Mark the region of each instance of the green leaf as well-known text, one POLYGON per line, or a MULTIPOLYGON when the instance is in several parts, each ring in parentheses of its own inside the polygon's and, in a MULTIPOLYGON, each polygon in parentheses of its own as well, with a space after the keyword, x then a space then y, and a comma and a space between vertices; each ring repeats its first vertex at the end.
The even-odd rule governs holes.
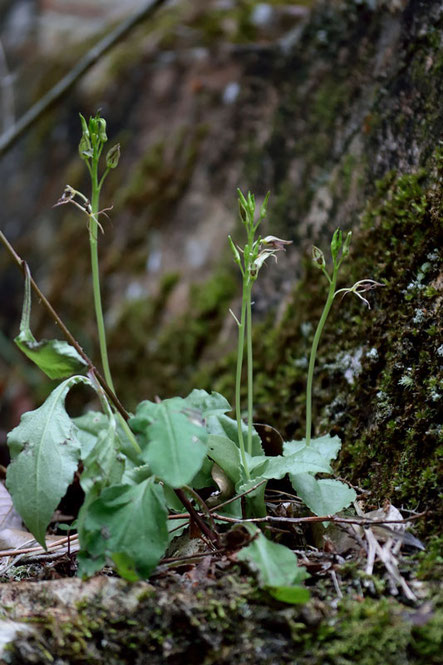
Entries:
MULTIPOLYGON (((301 450, 314 451, 317 456, 321 457, 324 462, 328 464, 334 459, 336 458, 341 447, 341 442, 338 436, 331 437, 330 435, 325 435, 311 440, 310 446, 306 446, 305 439, 298 441, 285 442, 283 446, 283 456, 290 456, 301 451, 301 450)), ((308 459, 306 456, 304 459, 308 459)))
POLYGON ((142 448, 141 458, 150 465, 152 472, 174 488, 178 488, 189 483, 200 469, 206 454, 206 447, 203 442, 208 437, 205 429, 192 423, 180 410, 184 401, 178 398, 161 402, 155 411, 152 407, 152 403, 138 405, 136 416, 128 422, 134 431, 140 433, 140 444, 142 448))
POLYGON ((79 555, 80 574, 91 575, 105 565, 108 558, 113 560, 120 575, 126 579, 131 580, 148 577, 163 555, 168 544, 167 511, 162 487, 154 482, 152 477, 137 485, 115 485, 104 490, 98 499, 90 503, 79 530, 80 543, 82 549, 79 555))
POLYGON ((317 473, 331 473, 332 470, 328 462, 314 450, 306 447, 291 455, 270 457, 258 456, 251 459, 250 466, 250 470, 254 477, 259 476, 268 479, 282 479, 287 473, 302 473, 306 472, 317 473))
POLYGON ((333 479, 322 479, 318 480, 308 473, 303 473, 290 476, 291 482, 297 494, 314 514, 319 515, 333 515, 349 505, 356 499, 356 492, 340 481, 333 479))
POLYGON ((137 434, 145 434, 147 429, 159 416, 162 409, 162 405, 166 403, 171 408, 180 411, 185 407, 185 400, 179 397, 175 397, 159 403, 152 402, 148 400, 141 402, 137 407, 135 415, 130 419, 129 424, 133 432, 137 434))
POLYGON ((95 445, 84 460, 84 470, 81 476, 81 487, 86 493, 91 489, 93 485, 99 485, 100 488, 104 488, 110 485, 117 484, 121 481, 124 469, 124 457, 120 452, 120 448, 115 418, 111 412, 108 418, 108 426, 100 431, 97 437, 95 445))
POLYGON ((186 406, 195 409, 199 411, 204 419, 213 416, 221 416, 231 410, 231 406, 227 400, 220 394, 216 392, 207 393, 207 391, 200 389, 194 389, 184 400, 186 406))
POLYGON ((37 342, 30 329, 31 297, 30 276, 29 271, 26 271, 25 284, 25 293, 19 334, 14 340, 15 343, 25 355, 35 363, 49 378, 54 379, 64 378, 73 374, 84 370, 87 364, 74 347, 64 341, 54 340, 44 340, 37 342))
POLYGON ((81 445, 81 458, 85 460, 96 444, 99 434, 109 426, 109 417, 101 412, 93 411, 89 411, 81 416, 72 419, 72 420, 78 428, 77 437, 81 445))
POLYGON ((279 601, 290 604, 297 604, 306 603, 310 598, 310 593, 304 586, 278 586, 276 587, 266 587, 269 594, 279 601))
POLYGON ((255 536, 254 540, 237 554, 237 559, 246 561, 257 571, 260 584, 266 587, 284 587, 291 586, 304 580, 309 577, 304 568, 298 567, 296 555, 291 550, 284 546, 269 540, 263 535, 257 527, 250 525, 245 525, 249 532, 255 536))
POLYGON ((267 513, 265 500, 266 482, 263 483, 251 491, 250 490, 263 480, 267 480, 260 476, 247 480, 242 480, 237 483, 235 488, 237 494, 242 494, 247 491, 249 491, 245 498, 246 506, 246 517, 264 517, 267 513))
POLYGON ((213 464, 212 460, 205 456, 201 467, 192 480, 189 484, 195 489, 199 489, 206 488, 214 486, 214 481, 211 474, 213 464))
MULTIPOLYGON (((237 421, 225 415, 218 415, 216 416, 208 416, 206 423, 206 427, 209 433, 225 437, 229 439, 239 447, 237 425, 237 421)), ((263 455, 264 453, 259 435, 257 433, 253 427, 252 430, 252 455, 263 455)), ((248 428, 246 424, 242 422, 242 431, 245 438, 247 437, 248 428)))
POLYGON ((91 384, 88 378, 81 376, 74 376, 60 384, 39 408, 23 415, 19 425, 8 434, 8 443, 12 459, 7 471, 7 487, 12 496, 14 504, 26 525, 40 544, 45 547, 45 532, 53 513, 72 480, 80 458, 81 446, 77 436, 78 429, 66 412, 64 404, 67 393, 73 385, 80 383, 91 384))
POLYGON ((208 448, 208 456, 220 466, 233 483, 237 483, 240 479, 240 470, 241 466, 240 453, 238 446, 232 441, 224 436, 210 435, 207 442, 208 448))

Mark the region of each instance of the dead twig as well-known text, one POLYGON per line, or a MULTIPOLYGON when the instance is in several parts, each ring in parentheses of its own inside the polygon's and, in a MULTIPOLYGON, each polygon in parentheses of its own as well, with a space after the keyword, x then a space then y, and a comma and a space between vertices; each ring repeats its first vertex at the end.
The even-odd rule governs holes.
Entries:
POLYGON ((27 264, 17 253, 14 248, 9 242, 1 230, 0 232, 0 240, 17 266, 23 271, 25 275, 29 274, 30 283, 33 290, 40 300, 52 318, 59 327, 67 340, 76 350, 88 366, 89 370, 95 377, 116 409, 127 422, 129 415, 115 394, 111 389, 104 378, 68 329, 38 286, 31 275, 27 264))
POLYGON ((255 523, 280 522, 294 524, 322 522, 330 522, 348 524, 354 524, 363 527, 370 527, 374 525, 404 524, 422 517, 429 513, 423 511, 423 513, 402 519, 394 520, 382 519, 373 520, 366 518, 343 518, 332 515, 320 516, 312 516, 296 518, 282 517, 273 516, 269 515, 264 517, 256 518, 233 518, 213 513, 214 518, 231 523, 255 523))
POLYGON ((0 558, 4 557, 13 556, 32 553, 43 554, 54 551, 57 548, 63 547, 65 545, 71 545, 78 540, 78 537, 75 533, 75 535, 63 537, 61 539, 49 544, 48 545, 46 550, 41 546, 36 546, 28 548, 6 550, 0 551, 0 558))

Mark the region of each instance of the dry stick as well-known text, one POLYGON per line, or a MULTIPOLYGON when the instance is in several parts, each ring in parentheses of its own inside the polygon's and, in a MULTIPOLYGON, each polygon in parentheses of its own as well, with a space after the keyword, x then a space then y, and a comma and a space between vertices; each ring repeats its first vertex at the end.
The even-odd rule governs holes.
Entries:
POLYGON ((224 549, 217 549, 210 552, 201 553, 197 553, 192 555, 185 555, 181 556, 164 558, 159 562, 159 567, 163 564, 175 563, 177 562, 194 559, 207 557, 209 556, 211 557, 220 554, 226 553, 226 548, 224 549))
POLYGON ((196 524, 204 535, 208 538, 210 542, 218 542, 218 534, 210 529, 206 524, 198 512, 194 508, 191 503, 186 496, 183 490, 179 489, 174 489, 175 493, 181 502, 187 509, 190 517, 196 524))
MULTIPOLYGON (((129 415, 115 394, 111 389, 101 374, 81 347, 62 321, 29 273, 31 286, 42 303, 61 330, 66 338, 81 356, 88 366, 90 371, 93 373, 112 403, 125 420, 129 420, 129 415)), ((20 257, 4 235, 0 230, 0 240, 8 251, 11 257, 18 266, 26 275, 26 271, 29 270, 25 261, 20 257)))
MULTIPOLYGON (((244 492, 233 497, 211 508, 208 508, 208 511, 212 516, 214 512, 227 505, 239 499, 253 491, 266 482, 268 480, 262 480, 255 485, 244 492)), ((177 519, 184 519, 190 517, 189 513, 184 513, 176 514, 178 513, 168 515, 168 519, 172 520, 177 519)))
POLYGON ((61 80, 19 119, 13 127, 0 136, 0 156, 4 154, 16 141, 24 133, 70 89, 104 54, 141 22, 150 17, 164 4, 165 0, 150 0, 137 12, 131 17, 125 20, 87 52, 65 77, 61 80))
POLYGON ((184 486, 184 490, 188 492, 196 501, 200 505, 202 514, 203 512, 208 519, 208 520, 214 533, 217 533, 215 523, 208 506, 204 500, 200 496, 196 490, 189 486, 184 486))
POLYGON ((232 518, 215 513, 211 513, 215 519, 231 523, 251 523, 274 522, 281 522, 293 524, 304 523, 325 522, 329 522, 351 524, 356 524, 363 527, 370 527, 374 525, 380 525, 399 524, 407 523, 422 517, 428 514, 428 512, 424 512, 408 518, 396 520, 379 520, 347 518, 341 518, 333 515, 319 516, 312 516, 296 518, 277 517, 268 515, 264 517, 240 519, 241 518, 232 518))
POLYGON ((8 556, 13 556, 21 554, 34 553, 40 553, 44 554, 51 553, 55 548, 60 547, 69 543, 72 545, 78 540, 78 536, 73 534, 72 536, 64 537, 52 543, 49 543, 46 550, 40 546, 36 546, 28 548, 17 549, 13 549, 0 551, 0 558, 8 556))

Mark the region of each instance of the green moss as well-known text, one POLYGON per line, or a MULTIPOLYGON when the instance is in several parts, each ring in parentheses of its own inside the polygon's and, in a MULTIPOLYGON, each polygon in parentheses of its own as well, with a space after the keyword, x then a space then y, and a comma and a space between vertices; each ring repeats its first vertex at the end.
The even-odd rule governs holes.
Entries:
POLYGON ((38 631, 34 637, 16 639, 8 656, 11 663, 37 662, 43 665, 55 662, 77 664, 91 663, 113 665, 149 661, 153 665, 183 663, 199 665, 227 665, 236 661, 246 665, 263 665, 284 664, 317 665, 327 662, 331 665, 410 665, 431 665, 438 663, 442 638, 442 612, 437 598, 423 612, 404 606, 393 598, 377 600, 351 596, 335 605, 314 599, 304 607, 284 606, 256 589, 253 581, 234 570, 217 580, 201 579, 196 591, 195 584, 188 586, 180 580, 169 579, 166 586, 160 580, 156 589, 140 598, 136 610, 121 610, 117 604, 105 608, 99 597, 78 603, 76 612, 52 613, 50 608, 37 619, 38 631))
POLYGON ((199 147, 207 131, 206 126, 201 125, 196 127, 183 127, 171 138, 160 140, 151 146, 136 164, 126 183, 120 191, 116 204, 117 208, 129 209, 132 213, 138 215, 142 214, 154 225, 165 218, 170 207, 180 199, 189 183, 198 155, 199 147))
MULTIPOLYGON (((439 504, 438 483, 441 461, 438 418, 440 386, 436 381, 438 336, 431 334, 438 326, 437 282, 440 266, 436 243, 442 219, 442 194, 437 185, 441 177, 441 154, 438 150, 425 169, 401 175, 390 172, 377 185, 363 215, 361 231, 354 234, 350 258, 343 266, 339 287, 349 285, 364 277, 370 277, 386 285, 369 295, 372 305, 371 312, 350 295, 341 303, 335 304, 321 340, 314 383, 314 428, 316 434, 332 431, 342 437, 343 445, 338 471, 356 484, 371 490, 371 501, 376 505, 389 498, 395 505, 413 508, 426 506, 430 515, 417 526, 422 534, 436 528, 439 504), (347 367, 357 349, 361 349, 361 370, 357 370, 352 384, 344 378, 347 367)), ((255 420, 276 426, 287 439, 304 437, 306 364, 314 328, 323 308, 327 285, 313 268, 307 265, 305 274, 293 295, 293 300, 277 329, 268 321, 254 331, 255 365, 255 420)), ((206 367, 206 385, 230 395, 233 390, 234 358, 233 353, 213 367, 206 367)))

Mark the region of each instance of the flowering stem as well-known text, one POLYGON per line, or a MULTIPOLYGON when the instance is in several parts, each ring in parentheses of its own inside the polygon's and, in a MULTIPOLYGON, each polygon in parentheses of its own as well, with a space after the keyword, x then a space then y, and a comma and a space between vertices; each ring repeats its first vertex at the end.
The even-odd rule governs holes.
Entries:
POLYGON ((100 185, 98 183, 98 158, 92 160, 91 169, 92 194, 91 197, 91 213, 89 227, 89 233, 93 289, 94 301, 101 357, 105 379, 113 392, 115 392, 109 364, 104 321, 101 297, 100 284, 98 254, 98 224, 97 219, 99 208, 100 185))
POLYGON ((337 280, 338 266, 334 266, 332 277, 329 282, 329 288, 327 300, 325 305, 316 330, 311 348, 307 382, 306 397, 306 433, 305 435, 306 445, 310 445, 312 425, 312 390, 313 378, 316 356, 319 342, 324 326, 334 299, 336 284, 337 280))
POLYGON ((247 288, 247 301, 246 308, 247 316, 246 329, 247 351, 247 373, 248 395, 248 421, 247 444, 247 451, 249 455, 252 455, 252 431, 253 409, 253 363, 252 340, 252 304, 251 300, 252 286, 251 282, 247 288))
POLYGON ((248 300, 248 286, 246 280, 246 276, 243 276, 243 282, 242 305, 240 323, 238 331, 237 363, 236 376, 235 398, 238 438, 242 463, 248 480, 250 476, 245 453, 244 439, 242 430, 241 409, 241 384, 244 348, 246 320, 246 312, 248 300))

